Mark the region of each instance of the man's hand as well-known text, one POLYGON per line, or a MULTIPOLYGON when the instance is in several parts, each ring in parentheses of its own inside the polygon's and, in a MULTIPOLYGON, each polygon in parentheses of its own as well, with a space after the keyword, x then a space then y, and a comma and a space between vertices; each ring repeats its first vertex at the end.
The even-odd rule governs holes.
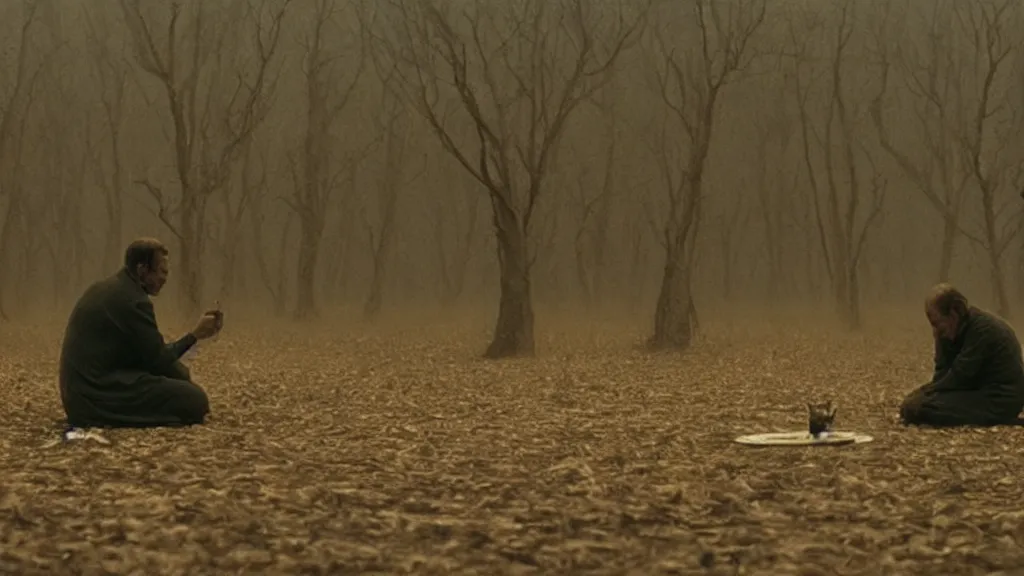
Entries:
POLYGON ((212 315, 216 320, 216 332, 219 332, 223 327, 223 320, 224 316, 222 311, 218 309, 209 310, 204 313, 204 316, 208 315, 212 315))
POLYGON ((216 328, 218 333, 223 327, 223 320, 224 316, 221 310, 220 301, 216 301, 214 309, 206 311, 206 314, 211 314, 215 316, 217 321, 216 328))
POLYGON ((191 332, 198 340, 202 340, 212 337, 217 333, 222 322, 220 314, 211 311, 204 314, 199 320, 196 326, 191 332))

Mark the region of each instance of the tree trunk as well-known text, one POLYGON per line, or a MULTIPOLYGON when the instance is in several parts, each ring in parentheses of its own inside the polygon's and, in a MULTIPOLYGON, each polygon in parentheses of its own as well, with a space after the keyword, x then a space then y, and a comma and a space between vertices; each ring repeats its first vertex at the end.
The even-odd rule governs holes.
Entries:
POLYGON ((950 278, 955 242, 958 232, 957 221, 952 216, 945 216, 943 226, 943 239, 941 247, 939 269, 939 282, 947 282, 950 278))
POLYGON ((644 249, 644 237, 642 232, 638 228, 633 230, 630 249, 629 277, 632 281, 629 285, 629 304, 631 312, 635 312, 640 309, 642 302, 646 286, 647 274, 647 263, 646 259, 647 253, 644 249))
POLYGON ((123 246, 123 204, 124 192, 123 169, 120 154, 120 131, 115 125, 111 130, 112 181, 105 197, 108 226, 105 242, 103 261, 108 274, 119 268, 123 246))
POLYGON ((845 271, 839 280, 843 283, 840 290, 841 306, 841 316, 847 328, 851 330, 858 330, 862 327, 861 300, 859 278, 856 264, 851 264, 844 269, 845 271))
POLYGON ((288 275, 285 272, 285 262, 287 261, 288 247, 288 240, 292 224, 292 218, 289 217, 286 222, 280 238, 280 243, 278 247, 277 270, 277 282, 276 286, 272 291, 272 296, 274 300, 274 312, 276 317, 284 317, 287 312, 288 286, 287 279, 288 275))
POLYGON ((1005 273, 1001 262, 1002 252, 1000 248, 1000 240, 996 225, 996 215, 992 198, 992 193, 986 190, 983 194, 983 208, 985 227, 986 250, 989 258, 990 270, 990 276, 994 299, 997 306, 997 313, 1004 318, 1010 319, 1011 311, 1005 283, 1005 273))
POLYGON ((767 267, 768 279, 767 294, 770 299, 775 300, 782 293, 781 286, 782 270, 778 235, 776 230, 772 212, 766 207, 762 206, 763 215, 765 248, 767 259, 767 267))
POLYGON ((0 223, 0 319, 9 320, 5 304, 7 293, 7 287, 12 283, 8 281, 11 275, 11 252, 18 198, 13 192, 8 195, 8 200, 3 219, 0 223))
POLYGON ((530 265, 525 231, 518 218, 510 214, 495 215, 496 229, 496 237, 500 270, 500 285, 499 312, 493 338, 485 353, 485 357, 493 359, 507 357, 530 356, 535 355, 534 326, 534 316, 530 276, 530 265))
POLYGON ((374 260, 373 269, 368 295, 363 310, 363 314, 365 318, 370 319, 375 318, 380 312, 382 307, 383 293, 383 287, 385 275, 385 264, 382 256, 378 255, 374 260))
POLYGON ((574 243, 574 251, 576 267, 576 275, 580 290, 580 297, 585 307, 590 308, 593 306, 593 292, 591 284, 591 279, 584 244, 585 228, 581 227, 577 233, 574 243))
POLYGON ((1005 274, 998 255, 992 254, 990 259, 991 261, 991 280, 994 300, 996 301, 998 314, 1002 317, 1008 319, 1011 317, 1011 309, 1006 289, 1005 274))
POLYGON ((223 268, 222 273, 220 293, 220 300, 225 301, 229 300, 233 294, 236 284, 237 262, 237 253, 233 246, 226 251, 222 262, 223 268))
POLYGON ((179 314, 188 317, 198 315, 201 303, 202 293, 201 259, 203 243, 201 239, 202 229, 202 203, 193 192, 183 188, 182 195, 180 229, 181 235, 179 245, 178 267, 180 276, 182 280, 182 288, 179 294, 179 314))
POLYGON ((593 270, 591 295, 593 304, 599 308, 603 306, 607 300, 608 284, 608 265, 607 261, 608 241, 608 231, 610 224, 611 207, 609 205, 610 200, 606 197, 599 206, 593 233, 593 270))
POLYGON ((304 214, 301 222, 300 243, 297 268, 297 296, 294 314, 295 319, 300 320, 308 319, 316 316, 317 310, 315 299, 315 286, 316 268, 320 244, 321 234, 317 227, 315 222, 310 222, 311 218, 304 214))
POLYGON ((655 350, 665 350, 670 349, 683 350, 690 346, 693 337, 691 281, 684 255, 676 253, 671 249, 667 255, 663 276, 656 307, 654 333, 649 343, 650 347, 655 350))
POLYGON ((733 262, 731 232, 727 235, 724 234, 720 244, 721 248, 722 279, 723 287, 723 296, 726 301, 733 301, 733 270, 732 266, 733 262))

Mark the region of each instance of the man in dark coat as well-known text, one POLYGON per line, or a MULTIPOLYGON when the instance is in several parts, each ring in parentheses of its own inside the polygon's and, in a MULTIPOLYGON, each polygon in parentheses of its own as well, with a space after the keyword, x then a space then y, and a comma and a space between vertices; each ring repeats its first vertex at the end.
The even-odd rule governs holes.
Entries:
POLYGON ((124 268, 116 274, 89 287, 74 306, 65 332, 60 359, 60 389, 62 401, 70 427, 142 427, 202 424, 209 410, 207 394, 190 380, 189 370, 179 361, 183 354, 199 340, 215 335, 223 323, 219 311, 206 312, 191 333, 168 345, 158 329, 150 296, 158 295, 167 280, 169 251, 156 239, 139 239, 130 244, 125 253, 124 268))
POLYGON ((999 317, 969 305, 965 296, 949 284, 940 284, 926 301, 926 311, 935 339, 935 366, 932 381, 907 396, 901 409, 901 418, 905 423, 938 426, 987 426, 1016 423, 1024 404, 1024 368, 1021 346, 1012 327, 999 317))

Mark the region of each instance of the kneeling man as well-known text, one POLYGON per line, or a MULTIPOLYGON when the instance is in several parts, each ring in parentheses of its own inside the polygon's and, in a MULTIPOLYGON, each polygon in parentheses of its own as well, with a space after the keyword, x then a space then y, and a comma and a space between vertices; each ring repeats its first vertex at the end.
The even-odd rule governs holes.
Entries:
POLYGON ((932 381, 910 394, 901 407, 901 418, 905 423, 938 426, 988 426, 1015 423, 1024 405, 1024 368, 1021 346, 1012 327, 999 317, 969 305, 965 296, 949 284, 940 284, 926 301, 926 312, 935 340, 935 367, 932 381))
POLYGON ((158 294, 166 282, 168 273, 168 249, 156 239, 139 239, 130 244, 125 253, 124 268, 116 274, 89 287, 74 306, 65 332, 60 359, 60 389, 62 402, 70 427, 135 427, 174 426, 202 424, 209 410, 207 394, 191 381, 189 371, 179 360, 198 340, 214 336, 221 327, 220 312, 206 312, 191 332, 173 343, 166 344, 157 326, 151 297, 158 294))

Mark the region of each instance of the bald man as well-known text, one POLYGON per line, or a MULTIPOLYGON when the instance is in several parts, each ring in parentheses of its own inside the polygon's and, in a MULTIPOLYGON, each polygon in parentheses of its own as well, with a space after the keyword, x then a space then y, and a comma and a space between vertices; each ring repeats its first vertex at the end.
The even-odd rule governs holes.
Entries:
POLYGON ((907 396, 901 408, 900 417, 906 424, 942 427, 957 426, 988 426, 1016 423, 1024 405, 1024 365, 1020 343, 1012 327, 1002 319, 990 313, 969 305, 967 298, 950 284, 939 284, 925 301, 925 309, 935 340, 935 366, 932 381, 907 396))

